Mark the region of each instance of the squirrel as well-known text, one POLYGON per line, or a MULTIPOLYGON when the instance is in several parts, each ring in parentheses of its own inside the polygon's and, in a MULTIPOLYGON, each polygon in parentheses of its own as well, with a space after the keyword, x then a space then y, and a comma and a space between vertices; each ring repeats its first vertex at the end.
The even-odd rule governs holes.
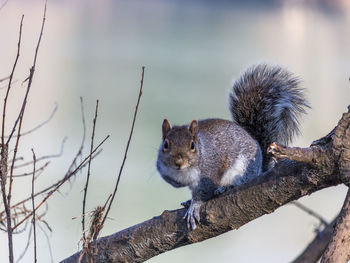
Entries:
POLYGON ((267 151, 268 146, 274 142, 286 145, 291 141, 294 135, 299 133, 299 116, 306 113, 305 109, 310 107, 303 93, 304 89, 300 87, 300 81, 288 71, 278 66, 269 66, 265 64, 260 64, 249 68, 239 79, 235 81, 229 95, 229 107, 233 121, 218 119, 193 120, 189 125, 177 126, 172 127, 169 121, 165 118, 162 124, 162 141, 158 151, 158 156, 156 165, 159 173, 166 182, 177 188, 187 186, 193 192, 185 217, 188 228, 194 230, 197 222, 200 223, 200 208, 203 203, 216 195, 221 194, 228 189, 242 184, 258 176, 271 167, 272 157, 267 151))

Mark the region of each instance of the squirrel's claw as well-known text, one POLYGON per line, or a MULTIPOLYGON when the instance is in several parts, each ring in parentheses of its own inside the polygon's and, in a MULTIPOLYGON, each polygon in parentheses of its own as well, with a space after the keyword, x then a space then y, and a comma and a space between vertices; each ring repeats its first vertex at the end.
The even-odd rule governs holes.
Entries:
POLYGON ((272 157, 275 162, 277 162, 278 159, 287 158, 288 158, 288 155, 283 152, 283 146, 279 146, 276 142, 274 142, 269 146, 267 151, 273 155, 272 157))
POLYGON ((197 229, 196 228, 196 222, 200 223, 200 208, 202 204, 202 202, 200 201, 195 201, 192 199, 189 207, 183 218, 184 219, 186 219, 188 229, 193 230, 197 229))
POLYGON ((223 194, 228 191, 232 189, 234 187, 231 185, 227 186, 222 186, 218 188, 214 191, 214 196, 218 196, 223 194))
POLYGON ((181 205, 185 207, 185 208, 189 208, 191 204, 191 199, 183 202, 181 202, 181 205))

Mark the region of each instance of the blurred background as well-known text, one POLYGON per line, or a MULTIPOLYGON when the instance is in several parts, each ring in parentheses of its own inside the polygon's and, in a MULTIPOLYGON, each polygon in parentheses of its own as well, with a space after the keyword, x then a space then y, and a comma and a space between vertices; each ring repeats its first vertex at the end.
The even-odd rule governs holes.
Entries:
MULTIPOLYGON (((103 152, 93 161, 87 200, 87 211, 91 211, 98 205, 103 204, 113 189, 126 145, 141 78, 141 66, 145 66, 144 90, 127 161, 113 208, 102 232, 102 236, 113 233, 161 214, 163 210, 178 209, 180 203, 190 197, 188 189, 175 189, 161 179, 154 166, 161 137, 161 122, 165 116, 174 124, 184 124, 191 120, 212 117, 230 119, 227 107, 227 93, 233 79, 237 78, 248 66, 262 62, 282 65, 300 77, 312 107, 301 124, 302 135, 295 139, 294 144, 303 147, 331 131, 349 104, 350 92, 350 2, 345 0, 302 1, 298 0, 272 1, 236 1, 86 0, 49 0, 45 27, 32 88, 28 101, 23 130, 29 130, 48 118, 57 103, 58 109, 53 120, 38 131, 23 137, 18 155, 30 161, 32 147, 38 156, 60 152, 61 140, 68 135, 63 156, 52 160, 49 166, 36 182, 36 189, 41 189, 62 178, 78 149, 82 138, 82 129, 79 97, 83 96, 87 126, 87 137, 84 155, 88 154, 96 98, 100 100, 95 145, 108 134, 112 136, 103 147, 103 152)), ((286 205, 270 215, 266 215, 236 230, 204 242, 176 249, 153 258, 147 262, 288 262, 295 258, 313 238, 319 222, 292 205, 286 205)), ((24 14, 21 54, 9 100, 6 129, 8 133, 19 110, 25 89, 21 83, 28 75, 41 25, 44 0, 0 0, 0 79, 10 74, 16 53, 20 17, 24 14)), ((52 233, 43 226, 50 239, 53 261, 57 262, 78 251, 78 243, 81 237, 81 216, 83 191, 86 175, 85 170, 51 198, 46 218, 52 229, 52 233)), ((323 190, 299 200, 330 221, 340 211, 345 195, 345 187, 339 186, 323 190)), ((18 178, 14 184, 14 202, 30 195, 30 178, 18 178)), ((38 228, 38 262, 50 262, 49 246, 44 233, 38 228)), ((16 259, 20 255, 26 245, 28 231, 14 237, 16 259)), ((0 262, 6 262, 8 258, 6 233, 0 233, 0 262)), ((33 262, 32 242, 22 262, 33 262)), ((6 91, 2 81, 0 92, 2 99, 6 91)))

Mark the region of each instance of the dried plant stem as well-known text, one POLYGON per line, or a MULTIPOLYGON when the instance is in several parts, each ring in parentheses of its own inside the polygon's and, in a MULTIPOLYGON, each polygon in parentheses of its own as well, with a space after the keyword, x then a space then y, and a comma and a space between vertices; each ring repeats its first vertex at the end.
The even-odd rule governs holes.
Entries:
POLYGON ((43 33, 46 17, 47 0, 45 1, 44 12, 41 27, 39 38, 37 44, 35 51, 34 59, 32 67, 30 69, 29 77, 27 78, 28 80, 27 88, 20 112, 16 120, 12 130, 10 134, 6 143, 8 145, 16 129, 17 124, 22 122, 25 109, 28 96, 31 87, 34 74, 35 70, 38 53, 43 33))
MULTIPOLYGON (((66 137, 62 140, 60 152, 56 154, 47 155, 39 157, 39 159, 37 156, 36 161, 37 163, 43 160, 48 159, 54 158, 61 157, 63 153, 64 145, 67 139, 67 137, 66 137)), ((30 161, 17 165, 14 166, 14 169, 24 167, 33 164, 33 161, 30 161)))
POLYGON ((19 222, 13 227, 13 231, 15 229, 29 218, 33 213, 34 212, 44 204, 51 195, 55 192, 66 182, 67 182, 70 177, 78 171, 80 170, 80 169, 90 157, 91 155, 92 154, 94 154, 100 147, 109 137, 109 135, 102 140, 102 142, 91 152, 93 153, 89 154, 72 172, 57 184, 55 188, 51 190, 35 208, 32 212, 27 215, 19 222))
MULTIPOLYGON (((35 197, 39 195, 43 194, 50 190, 54 188, 64 180, 68 180, 77 172, 73 173, 69 171, 70 172, 67 172, 65 176, 57 182, 35 193, 34 196, 35 197)), ((11 209, 15 208, 23 204, 31 199, 31 197, 29 197, 27 198, 22 200, 15 204, 11 206, 11 209)), ((103 150, 100 150, 93 154, 92 159, 93 159, 103 150)), ((81 169, 85 167, 86 165, 86 163, 85 163, 79 168, 81 169)), ((0 215, 5 212, 3 210, 0 214, 0 215)))
POLYGON ((33 165, 32 182, 32 192, 31 196, 32 200, 32 211, 33 217, 32 221, 33 225, 34 241, 34 263, 38 262, 37 261, 37 253, 36 236, 36 227, 35 214, 35 210, 34 193, 34 184, 35 180, 36 164, 36 156, 34 151, 32 148, 33 158, 33 165))
POLYGON ((17 52, 14 64, 13 65, 11 73, 9 77, 9 82, 7 88, 6 94, 4 100, 2 120, 1 143, 1 186, 2 196, 6 214, 7 222, 8 243, 9 253, 9 262, 12 263, 14 262, 13 251, 13 244, 12 231, 13 233, 11 222, 11 212, 9 200, 6 196, 6 190, 7 172, 8 166, 7 162, 8 158, 8 144, 5 145, 5 140, 4 136, 5 130, 6 110, 8 97, 11 87, 12 81, 17 64, 20 52, 22 29, 24 15, 22 15, 20 25, 18 42, 17 47, 17 52))
POLYGON ((83 238, 85 241, 85 213, 86 203, 87 191, 89 182, 90 174, 90 170, 92 157, 92 153, 94 142, 95 131, 97 116, 98 109, 98 105, 99 101, 97 99, 96 104, 95 115, 93 121, 93 126, 91 139, 90 156, 88 164, 88 168, 87 175, 86 183, 84 189, 83 205, 82 214, 82 228, 83 238))
POLYGON ((22 252, 16 260, 15 262, 17 263, 21 261, 22 257, 23 258, 27 251, 30 243, 32 232, 32 226, 30 226, 27 239, 25 248, 24 248, 22 252))
POLYGON ((40 33, 35 52, 33 64, 30 70, 30 72, 28 84, 21 110, 12 130, 10 135, 6 143, 8 145, 14 132, 15 131, 18 120, 19 120, 19 125, 17 138, 14 150, 13 160, 11 165, 10 172, 9 188, 8 195, 8 206, 11 207, 11 196, 12 192, 13 176, 14 163, 15 161, 19 143, 21 132, 22 123, 28 96, 31 86, 34 74, 37 58, 38 53, 45 23, 46 18, 46 14, 47 0, 46 0, 44 8, 43 20, 42 21, 41 29, 40 33))
POLYGON ((136 106, 135 108, 133 120, 131 129, 129 137, 125 151, 123 161, 121 166, 119 172, 117 180, 113 194, 108 206, 107 210, 102 221, 102 227, 107 217, 114 199, 116 194, 121 176, 123 169, 127 156, 128 149, 129 147, 133 132, 139 104, 141 96, 142 96, 142 92, 144 77, 144 71, 145 67, 143 65, 142 68, 142 74, 140 88, 136 106))
POLYGON ((13 76, 16 68, 20 53, 21 40, 22 32, 22 28, 24 16, 23 14, 21 20, 20 24, 19 35, 17 47, 17 53, 13 67, 11 73, 9 77, 9 82, 7 88, 6 94, 4 100, 3 110, 2 123, 2 129, 1 142, 3 146, 4 144, 5 122, 7 101, 12 82, 13 76))
MULTIPOLYGON (((39 129, 48 123, 52 120, 54 116, 57 111, 58 107, 56 103, 55 107, 48 118, 44 121, 33 128, 32 128, 29 130, 25 132, 23 132, 19 135, 23 136, 27 135, 39 129)), ((17 135, 13 135, 13 137, 17 137, 17 135)), ((4 136, 7 137, 8 139, 8 136, 4 136)))
POLYGON ((13 241, 12 234, 13 230, 11 224, 11 210, 9 205, 8 204, 6 194, 7 169, 8 150, 8 146, 3 144, 1 148, 0 166, 0 170, 1 176, 0 174, 1 182, 1 189, 3 202, 6 214, 7 230, 8 238, 9 260, 10 263, 14 263, 13 250, 13 241))
MULTIPOLYGON (((38 172, 43 172, 45 169, 50 163, 51 162, 46 162, 43 166, 39 167, 36 171, 37 176, 39 175, 38 172)), ((13 175, 12 177, 14 178, 17 177, 23 177, 27 176, 32 175, 32 172, 25 172, 25 173, 13 175)))

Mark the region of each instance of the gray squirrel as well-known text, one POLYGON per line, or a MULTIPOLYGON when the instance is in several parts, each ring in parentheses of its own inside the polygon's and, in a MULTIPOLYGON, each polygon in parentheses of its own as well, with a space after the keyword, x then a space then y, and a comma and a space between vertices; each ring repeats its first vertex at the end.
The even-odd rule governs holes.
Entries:
POLYGON ((250 68, 235 82, 229 95, 229 107, 233 121, 218 119, 193 120, 189 125, 177 126, 171 126, 168 120, 164 119, 162 126, 162 142, 158 150, 157 169, 164 180, 176 188, 188 186, 192 193, 192 197, 187 211, 184 217, 187 221, 188 228, 194 230, 200 219, 199 211, 202 203, 214 197, 214 195, 223 193, 228 188, 242 184, 259 175, 271 166, 272 157, 267 151, 268 146, 274 142, 287 145, 295 134, 299 133, 299 117, 309 105, 303 94, 303 89, 299 87, 299 80, 288 71, 278 66, 269 66, 262 64, 250 68))

